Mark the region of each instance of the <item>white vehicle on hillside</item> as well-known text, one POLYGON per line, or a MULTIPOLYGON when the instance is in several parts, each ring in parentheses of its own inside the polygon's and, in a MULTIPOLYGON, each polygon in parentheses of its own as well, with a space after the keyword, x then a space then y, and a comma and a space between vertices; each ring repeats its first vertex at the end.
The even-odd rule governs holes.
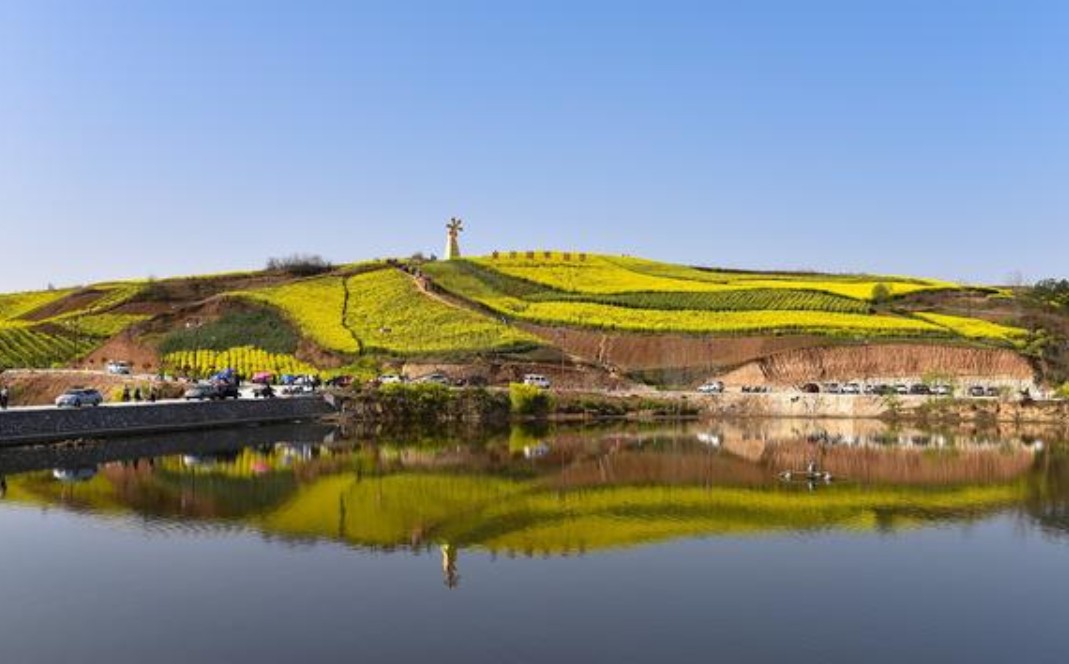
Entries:
POLYGON ((131 367, 130 362, 118 360, 113 360, 106 363, 106 373, 120 375, 127 375, 131 374, 131 367))

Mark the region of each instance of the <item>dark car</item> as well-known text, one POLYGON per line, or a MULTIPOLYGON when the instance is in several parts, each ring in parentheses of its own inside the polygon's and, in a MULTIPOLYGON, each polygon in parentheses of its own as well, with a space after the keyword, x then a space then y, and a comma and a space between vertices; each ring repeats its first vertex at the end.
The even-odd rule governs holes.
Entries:
POLYGON ((931 395, 931 389, 927 385, 923 384, 915 384, 910 387, 910 394, 915 395, 931 395))
POLYGON ((207 383, 199 383, 189 388, 184 392, 183 397, 186 400, 210 400, 218 398, 218 392, 213 384, 207 383))
POLYGON ((251 393, 254 398, 273 398, 276 396, 275 391, 270 384, 255 384, 252 388, 251 393))

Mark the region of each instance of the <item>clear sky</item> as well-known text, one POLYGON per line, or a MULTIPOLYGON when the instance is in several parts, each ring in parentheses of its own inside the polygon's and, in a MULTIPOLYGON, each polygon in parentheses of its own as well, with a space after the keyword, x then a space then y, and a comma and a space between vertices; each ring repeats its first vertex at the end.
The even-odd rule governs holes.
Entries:
POLYGON ((268 257, 307 251, 337 262, 444 249, 444 224, 453 214, 466 219, 465 252, 549 248, 630 254, 703 265, 903 273, 998 283, 1017 270, 1027 278, 1069 274, 1069 2, 1020 0, 549 1, 425 2, 2 0, 0 9, 0 291, 128 277, 165 276, 261 267, 268 257))

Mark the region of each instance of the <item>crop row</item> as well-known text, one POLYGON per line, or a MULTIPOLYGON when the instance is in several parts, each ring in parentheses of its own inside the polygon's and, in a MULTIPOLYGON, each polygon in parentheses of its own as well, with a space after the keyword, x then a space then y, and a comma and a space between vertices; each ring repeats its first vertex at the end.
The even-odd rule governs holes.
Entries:
POLYGON ((36 331, 22 326, 1 326, 0 331, 0 368, 46 368, 68 362, 89 349, 91 344, 64 336, 36 331))
POLYGON ((530 303, 521 311, 513 313, 519 317, 533 322, 649 332, 719 333, 724 334, 789 332, 844 336, 952 336, 946 328, 919 319, 879 315, 784 310, 715 312, 686 310, 672 311, 633 309, 608 305, 577 302, 550 302, 546 303, 530 303))
POLYGON ((10 321, 38 309, 71 293, 70 289, 53 290, 6 294, 0 295, 0 321, 10 321))
POLYGON ((1021 341, 1027 336, 1027 332, 1020 328, 1006 326, 982 320, 955 316, 931 313, 917 313, 918 317, 932 323, 948 329, 961 336, 972 339, 987 340, 1012 343, 1017 343, 1021 341))
POLYGON ((203 349, 192 351, 180 351, 163 355, 163 365, 168 371, 203 377, 230 367, 247 378, 260 371, 281 374, 312 374, 319 373, 318 369, 297 359, 291 355, 270 353, 252 346, 243 346, 220 351, 203 349))
POLYGON ((875 287, 882 284, 890 294, 896 296, 922 290, 956 288, 952 283, 924 280, 912 280, 893 277, 802 275, 759 273, 716 272, 625 257, 591 256, 582 261, 567 261, 555 259, 540 259, 536 258, 477 258, 472 260, 482 267, 565 292, 598 295, 637 292, 712 292, 743 289, 780 289, 817 291, 867 301, 873 298, 875 287))
POLYGON ((380 270, 351 277, 346 281, 350 296, 345 323, 366 347, 399 354, 440 353, 473 351, 483 349, 515 349, 537 345, 536 338, 487 316, 450 305, 421 292, 411 278, 397 270, 380 270))
POLYGON ((348 295, 343 279, 335 276, 324 276, 257 290, 232 293, 236 295, 277 307, 309 338, 325 349, 345 354, 357 354, 361 350, 359 342, 345 325, 344 321, 348 295))

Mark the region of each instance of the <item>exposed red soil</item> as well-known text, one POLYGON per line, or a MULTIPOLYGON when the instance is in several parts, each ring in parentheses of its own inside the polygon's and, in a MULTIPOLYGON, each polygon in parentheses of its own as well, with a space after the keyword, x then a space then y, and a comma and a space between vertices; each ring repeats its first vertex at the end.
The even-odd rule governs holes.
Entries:
POLYGON ((716 370, 732 367, 779 352, 828 344, 828 338, 805 336, 772 336, 722 337, 674 334, 647 334, 547 327, 529 324, 518 324, 521 328, 538 336, 550 344, 561 348, 570 355, 599 365, 616 367, 623 371, 639 371, 652 369, 673 368, 716 370))
POLYGON ((77 291, 25 314, 22 318, 32 321, 40 321, 72 312, 81 310, 91 306, 98 300, 105 295, 104 291, 89 288, 77 291))
POLYGON ((921 378, 932 375, 954 378, 974 378, 1022 381, 1033 381, 1034 369, 1023 357, 1009 350, 914 344, 888 344, 884 345, 842 346, 800 349, 778 353, 753 361, 721 377, 727 384, 797 384, 812 381, 840 381, 876 378, 921 378))
POLYGON ((176 382, 162 382, 145 375, 131 376, 110 375, 100 371, 58 370, 21 370, 3 372, 0 376, 0 383, 9 387, 12 406, 38 405, 52 404, 55 398, 65 390, 74 387, 94 388, 100 390, 106 400, 112 400, 116 392, 121 390, 123 386, 141 388, 144 393, 150 385, 156 385, 163 397, 179 397, 185 386, 176 382))

